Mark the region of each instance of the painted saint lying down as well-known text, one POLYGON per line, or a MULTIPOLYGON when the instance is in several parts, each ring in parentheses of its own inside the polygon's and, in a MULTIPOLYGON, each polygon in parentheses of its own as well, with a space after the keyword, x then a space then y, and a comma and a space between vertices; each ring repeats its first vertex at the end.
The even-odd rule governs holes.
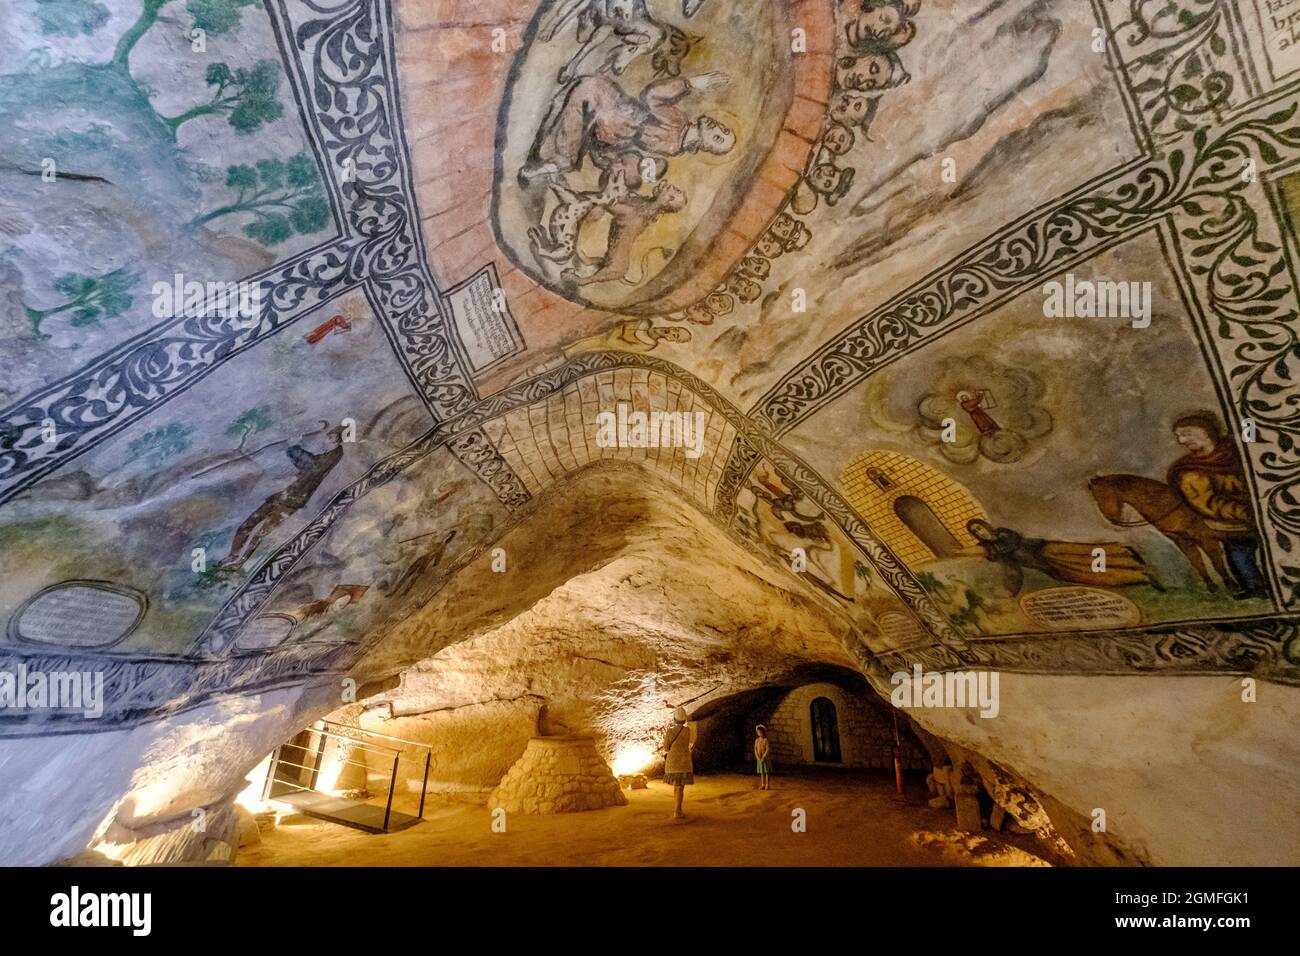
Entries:
POLYGON ((968 522, 968 529, 977 542, 979 551, 986 559, 1002 566, 1004 584, 1013 596, 1020 594, 1025 569, 1038 570, 1059 581, 1074 584, 1107 587, 1149 585, 1159 590, 1165 590, 1151 574, 1140 554, 1134 548, 1115 542, 1065 542, 1027 537, 1011 529, 994 526, 981 518, 968 522), (1104 553, 1104 563, 1100 561, 1098 552, 1104 553))

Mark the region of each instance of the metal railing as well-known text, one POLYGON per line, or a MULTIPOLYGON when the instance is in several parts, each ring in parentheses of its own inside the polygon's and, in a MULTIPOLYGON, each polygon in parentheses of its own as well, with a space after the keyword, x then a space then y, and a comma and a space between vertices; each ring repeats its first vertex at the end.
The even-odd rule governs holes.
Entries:
MULTIPOLYGON (((389 768, 388 785, 381 832, 388 832, 392 815, 399 768, 404 751, 414 750, 423 756, 423 773, 416 819, 423 819, 428 777, 431 759, 431 746, 327 720, 320 720, 292 740, 278 746, 273 754, 263 791, 263 801, 271 801, 284 795, 275 791, 279 787, 287 787, 298 793, 316 793, 326 796, 334 796, 318 787, 329 741, 339 741, 338 749, 343 752, 343 742, 348 748, 375 755, 380 764, 389 768), (281 768, 290 768, 308 773, 305 786, 300 772, 296 781, 281 776, 281 768), (312 763, 301 763, 286 759, 285 750, 301 752, 304 762, 314 755, 312 763), (309 739, 301 744, 293 742, 304 733, 309 739), (371 742, 370 738, 387 741, 398 745, 371 742), (313 748, 310 734, 317 737, 313 748)), ((349 752, 345 751, 331 759, 337 767, 352 766, 360 767, 368 783, 372 766, 365 760, 353 760, 349 752)), ((318 815, 330 818, 330 814, 318 813, 318 815)), ((357 800, 354 805, 362 805, 364 801, 357 800)), ((333 818, 343 822, 344 818, 337 816, 333 818)))

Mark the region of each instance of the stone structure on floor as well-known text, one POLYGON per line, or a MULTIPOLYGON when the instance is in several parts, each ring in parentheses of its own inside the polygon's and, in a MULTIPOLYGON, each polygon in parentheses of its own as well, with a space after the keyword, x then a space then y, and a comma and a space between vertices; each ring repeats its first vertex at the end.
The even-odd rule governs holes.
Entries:
POLYGON ((529 741, 524 753, 510 769, 489 797, 488 806, 492 809, 502 808, 508 813, 541 814, 576 812, 625 805, 627 801, 616 778, 595 748, 593 738, 584 736, 536 737, 529 741))

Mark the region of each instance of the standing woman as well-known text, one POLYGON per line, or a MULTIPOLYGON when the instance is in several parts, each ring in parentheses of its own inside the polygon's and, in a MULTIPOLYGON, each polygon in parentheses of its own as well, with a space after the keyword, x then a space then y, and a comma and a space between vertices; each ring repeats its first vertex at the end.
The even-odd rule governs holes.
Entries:
POLYGON ((685 786, 693 783, 693 766, 691 756, 691 736, 684 707, 677 707, 674 713, 674 725, 666 731, 662 748, 666 754, 664 776, 664 782, 674 787, 675 803, 674 819, 684 819, 682 808, 685 786))

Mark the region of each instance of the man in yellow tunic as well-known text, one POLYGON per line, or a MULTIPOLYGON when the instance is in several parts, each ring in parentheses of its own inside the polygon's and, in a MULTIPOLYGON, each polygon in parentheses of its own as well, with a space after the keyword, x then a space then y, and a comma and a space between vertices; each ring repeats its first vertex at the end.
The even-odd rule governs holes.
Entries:
POLYGON ((1209 412, 1197 412, 1180 417, 1173 425, 1174 438, 1188 451, 1170 467, 1167 482, 1219 537, 1239 589, 1233 595, 1239 599, 1267 596, 1267 587, 1256 557, 1258 547, 1249 489, 1241 460, 1234 445, 1224 434, 1217 416, 1209 412))

